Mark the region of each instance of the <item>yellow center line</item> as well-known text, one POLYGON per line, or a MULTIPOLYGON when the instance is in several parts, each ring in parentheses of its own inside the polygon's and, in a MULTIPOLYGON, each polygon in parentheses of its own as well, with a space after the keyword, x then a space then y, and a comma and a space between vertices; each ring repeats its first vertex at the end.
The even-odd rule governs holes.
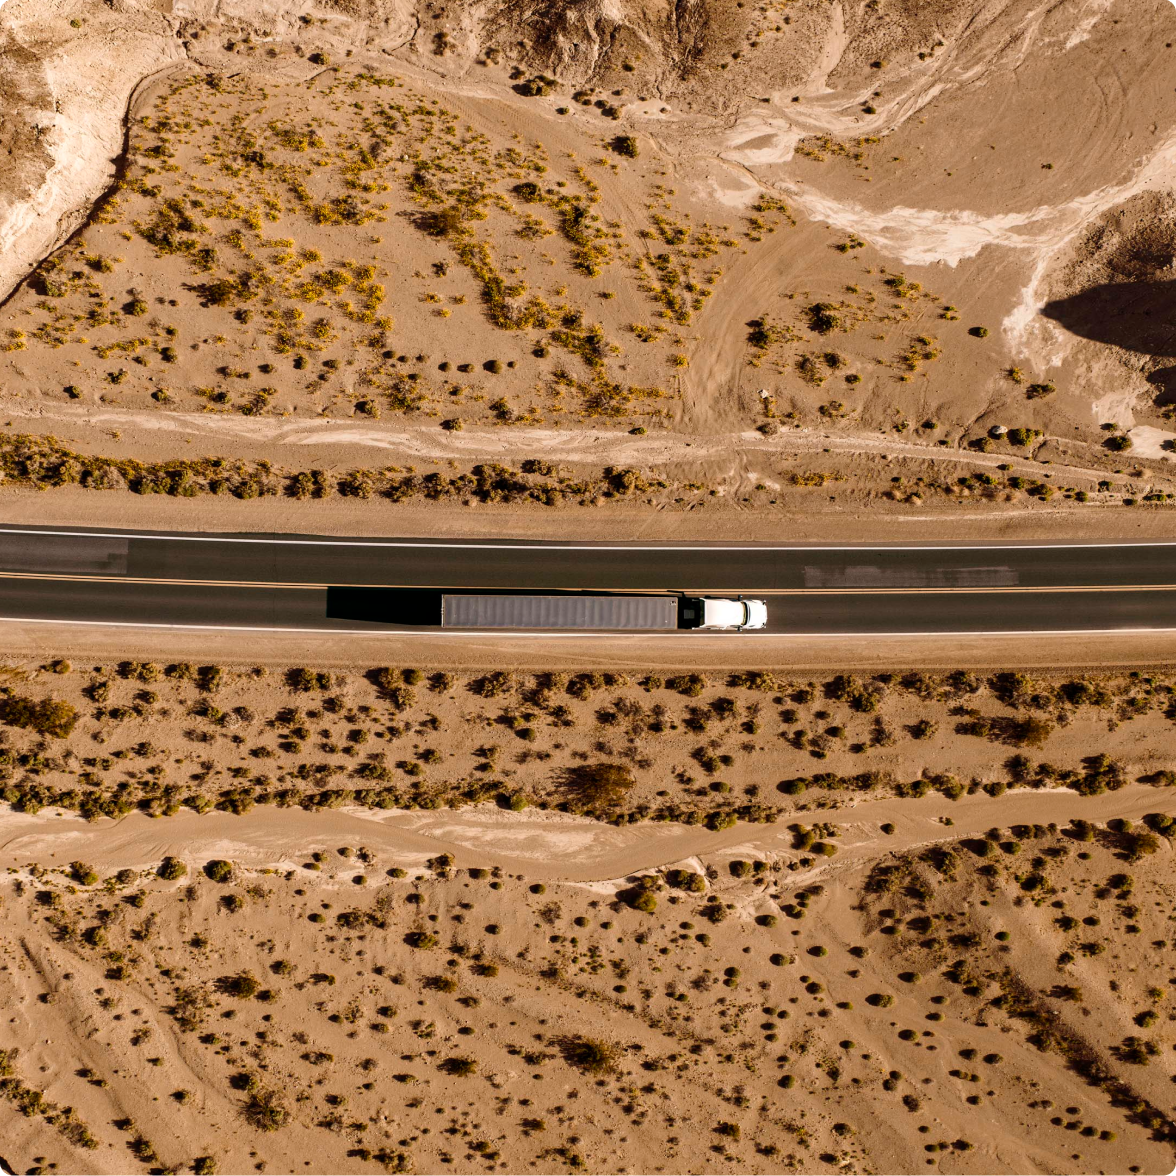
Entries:
MULTIPOLYGON (((546 586, 542 588, 505 588, 500 585, 455 587, 450 585, 282 582, 140 577, 108 575, 64 574, 0 571, 0 579, 19 579, 39 581, 84 582, 118 584, 151 584, 180 586, 239 587, 263 589, 324 590, 330 588, 382 589, 436 591, 463 593, 520 591, 540 595, 546 592, 628 592, 634 594, 662 594, 677 591, 673 589, 619 589, 546 586)), ((686 589, 685 595, 749 595, 755 593, 773 596, 864 595, 956 594, 989 594, 1176 591, 1176 584, 1148 585, 993 586, 871 587, 776 589, 686 589)))

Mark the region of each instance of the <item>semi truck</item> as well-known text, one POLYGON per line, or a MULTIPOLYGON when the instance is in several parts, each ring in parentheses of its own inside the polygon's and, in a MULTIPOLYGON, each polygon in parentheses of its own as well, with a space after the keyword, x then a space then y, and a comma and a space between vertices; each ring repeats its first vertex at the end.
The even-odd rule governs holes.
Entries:
POLYGON ((441 599, 441 624, 442 628, 482 629, 666 631, 684 629, 729 630, 763 629, 767 622, 766 602, 759 600, 673 596, 669 595, 504 594, 443 593, 441 599))

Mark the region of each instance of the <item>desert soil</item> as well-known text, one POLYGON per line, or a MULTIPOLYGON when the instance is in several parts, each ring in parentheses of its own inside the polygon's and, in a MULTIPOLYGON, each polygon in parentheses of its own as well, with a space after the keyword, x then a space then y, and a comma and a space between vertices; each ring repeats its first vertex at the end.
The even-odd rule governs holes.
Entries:
MULTIPOLYGON (((564 510, 597 507, 587 527, 701 529, 726 536, 834 528, 848 536, 1057 528, 1077 535, 1136 531, 1138 513, 1163 516, 1172 493, 1168 388, 1176 350, 1165 285, 1176 249, 1171 189, 1176 156, 1172 8, 1161 0, 1138 0, 1120 15, 1098 0, 1047 11, 1026 2, 694 4, 644 9, 512 5, 491 16, 463 3, 428 11, 403 3, 323 4, 312 13, 208 3, 127 3, 107 13, 14 0, 3 11, 13 90, 0 342, 0 466, 9 517, 28 509, 22 485, 102 503, 32 509, 137 512, 127 492, 163 491, 149 518, 183 517, 186 495, 243 499, 260 527, 286 515, 323 531, 403 529, 421 502, 436 528, 478 530, 489 503, 499 532, 562 534, 564 510)), ((210 527, 236 507, 199 511, 210 527)))
MULTIPOLYGON (((0 1168, 14 1172, 1169 1173, 1176 1159, 1172 724, 1176 719, 1172 635, 661 642, 232 634, 0 622, 0 1168)), ((0 518, 21 523, 331 534, 800 542, 1170 538, 1176 378, 1176 13, 1166 0, 618 0, 449 1, 0 0, 0 518)))

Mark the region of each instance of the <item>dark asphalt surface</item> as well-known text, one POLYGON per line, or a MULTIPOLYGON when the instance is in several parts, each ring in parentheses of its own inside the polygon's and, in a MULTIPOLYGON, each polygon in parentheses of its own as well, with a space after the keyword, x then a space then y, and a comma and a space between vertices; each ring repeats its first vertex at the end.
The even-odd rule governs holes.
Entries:
POLYGON ((770 632, 835 634, 1176 629, 1176 545, 847 547, 617 545, 405 540, 343 540, 321 536, 211 535, 164 537, 145 533, 13 528, 0 527, 0 618, 218 627, 377 630, 396 622, 397 592, 366 594, 363 610, 328 617, 326 586, 535 590, 646 590, 783 595, 769 601, 770 632))

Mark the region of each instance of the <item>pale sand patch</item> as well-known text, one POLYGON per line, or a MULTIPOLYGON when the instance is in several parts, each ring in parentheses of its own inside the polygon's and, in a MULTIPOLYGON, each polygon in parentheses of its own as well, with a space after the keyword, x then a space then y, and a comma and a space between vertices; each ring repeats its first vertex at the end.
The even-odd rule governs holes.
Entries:
POLYGON ((1086 798, 1064 789, 1010 791, 995 799, 981 793, 951 801, 935 794, 918 799, 849 799, 842 807, 782 814, 775 825, 738 825, 721 833, 673 823, 645 823, 618 827, 552 812, 505 814, 472 806, 458 811, 385 810, 375 816, 345 809, 317 811, 257 807, 241 816, 218 812, 152 818, 136 813, 122 819, 89 821, 50 809, 33 816, 0 810, 0 867, 22 868, 31 862, 62 865, 76 859, 101 861, 104 869, 151 869, 166 855, 178 856, 194 870, 213 858, 225 858, 249 870, 291 868, 314 852, 362 846, 415 867, 442 853, 453 853, 459 866, 497 866, 532 878, 619 884, 632 875, 692 860, 701 867, 700 854, 771 860, 790 851, 793 835, 786 827, 792 820, 847 822, 860 831, 857 839, 840 841, 841 853, 815 867, 813 873, 841 870, 884 852, 904 850, 1016 823, 1067 823, 1072 816, 1101 822, 1113 817, 1135 818, 1164 807, 1166 790, 1131 784, 1117 791, 1086 798), (890 837, 875 832, 887 820, 897 829, 890 837), (945 816, 953 820, 949 835, 942 825, 945 816))
POLYGON ((1149 426, 1138 425, 1130 429, 1128 434, 1133 444, 1132 454, 1139 457, 1152 458, 1166 458, 1172 455, 1176 441, 1176 433, 1149 426))

